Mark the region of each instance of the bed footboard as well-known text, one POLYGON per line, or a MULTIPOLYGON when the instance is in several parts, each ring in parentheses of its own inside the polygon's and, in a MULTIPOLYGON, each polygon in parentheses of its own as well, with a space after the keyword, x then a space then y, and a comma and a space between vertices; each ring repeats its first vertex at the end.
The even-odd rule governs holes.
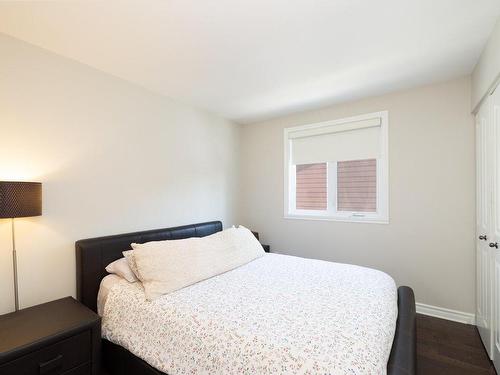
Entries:
POLYGON ((416 375, 416 320, 415 299, 413 290, 409 287, 405 286, 398 287, 398 316, 394 340, 387 368, 387 375, 416 375))

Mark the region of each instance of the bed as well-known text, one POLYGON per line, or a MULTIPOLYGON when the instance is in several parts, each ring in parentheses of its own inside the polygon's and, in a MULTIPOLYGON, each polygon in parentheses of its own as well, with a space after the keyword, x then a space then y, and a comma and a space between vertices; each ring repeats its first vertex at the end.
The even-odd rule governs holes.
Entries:
MULTIPOLYGON (((267 373, 344 373, 336 369, 335 364, 351 354, 352 350, 347 348, 348 338, 360 332, 359 344, 365 345, 361 352, 358 346, 355 362, 361 367, 352 366, 352 373, 380 373, 380 364, 358 364, 365 351, 367 357, 381 350, 388 360, 386 368, 389 375, 415 374, 416 366, 415 339, 415 304, 412 289, 400 286, 391 298, 391 279, 378 271, 326 262, 309 260, 305 264, 302 258, 268 254, 263 257, 237 269, 187 288, 161 300, 163 305, 132 303, 142 299, 140 287, 126 282, 114 288, 105 307, 109 308, 107 319, 103 319, 103 364, 108 374, 166 374, 169 367, 173 373, 193 373, 198 365, 207 369, 202 373, 214 373, 217 367, 224 373, 232 372, 229 362, 220 361, 224 354, 234 359, 240 358, 250 371, 237 372, 261 372, 251 361, 258 357, 259 366, 266 366, 267 373), (277 339, 296 343, 292 348, 301 348, 300 355, 313 347, 326 361, 316 361, 310 368, 300 361, 298 369, 293 367, 298 357, 286 347, 285 351, 271 341, 256 339, 245 341, 245 334, 248 330, 280 335, 277 339), (335 289, 337 283, 342 283, 347 277, 328 284, 329 280, 342 273, 348 266, 352 287, 365 288, 359 280, 368 277, 366 288, 377 295, 364 298, 360 292, 358 300, 342 299, 341 289, 335 289), (216 327, 219 332, 222 328, 227 336, 208 352, 213 356, 207 363, 206 353, 199 354, 204 343, 203 334, 212 335, 215 331, 213 324, 200 330, 198 326, 206 320, 203 314, 212 317, 220 316, 216 321, 226 320, 226 326, 216 327), (310 285, 307 295, 314 289, 318 299, 304 310, 307 317, 317 316, 315 325, 297 321, 299 315, 284 311, 300 305, 300 300, 305 291, 290 294, 286 291, 301 288, 302 284, 310 285), (396 319, 394 327, 383 330, 362 330, 369 321, 363 321, 360 306, 371 303, 367 308, 380 320, 396 319), (346 305, 345 312, 359 312, 359 319, 346 318, 345 322, 354 322, 349 335, 335 330, 335 323, 343 324, 343 310, 321 310, 333 306, 333 296, 346 305), (127 332, 121 325, 134 324, 140 314, 153 317, 160 309, 156 319, 145 319, 141 332, 152 331, 149 336, 139 334, 131 341, 124 340, 127 332), (171 345, 170 352, 188 360, 167 363, 158 359, 161 355, 151 356, 157 342, 162 348, 171 345), (319 343, 299 347, 308 332, 293 337, 292 332, 301 332, 300 324, 312 331, 318 330, 319 343), (303 272, 317 271, 310 274, 325 274, 324 278, 317 276, 314 282, 302 281, 295 284, 292 275, 299 277, 304 264, 312 268, 303 272), (273 304, 275 310, 284 310, 282 315, 291 317, 289 322, 273 317, 273 309, 264 306, 273 304), (234 287, 243 277, 247 289, 240 296, 234 287), (217 303, 202 300, 211 293, 216 293, 217 303), (329 331, 336 346, 324 346, 329 331), (163 336, 155 333, 154 325, 166 327, 163 336), (277 280, 283 288, 267 286, 277 280), (181 315, 182 318, 165 320, 165 316, 174 316, 181 315), (373 337, 366 337, 364 332, 373 332, 373 337), (286 295, 287 302, 280 301, 280 296, 286 295), (367 288, 369 284, 378 284, 377 288, 367 288), (287 271, 279 272, 281 263, 287 271), (244 347, 246 351, 234 350, 238 347, 244 347), (291 336, 282 336, 288 329, 291 336), (320 319, 324 315, 335 319, 320 319), (386 306, 379 302, 387 299, 386 306), (323 308, 318 306, 324 298, 323 308), (240 317, 251 317, 243 321, 240 317), (190 312, 196 307, 196 314, 190 312), (156 343, 147 347, 148 342, 156 343), (257 300, 267 300, 267 304, 257 300), (237 324, 231 328, 230 322, 237 324), (193 300, 199 303, 190 305, 193 300)), ((132 242, 141 243, 151 241, 206 236, 222 230, 222 222, 216 221, 185 226, 81 240, 76 243, 77 265, 77 294, 80 301, 96 312, 100 281, 107 275, 105 266, 122 256, 122 251, 129 249, 132 242)))

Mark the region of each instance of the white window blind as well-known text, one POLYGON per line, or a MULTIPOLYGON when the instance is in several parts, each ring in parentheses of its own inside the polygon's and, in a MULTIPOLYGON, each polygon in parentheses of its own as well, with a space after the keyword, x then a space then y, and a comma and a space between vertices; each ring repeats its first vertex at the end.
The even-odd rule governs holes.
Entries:
POLYGON ((328 126, 317 128, 306 129, 290 132, 289 137, 291 144, 291 160, 293 165, 351 160, 372 159, 376 159, 380 157, 380 128, 381 122, 380 118, 374 118, 372 119, 328 126))

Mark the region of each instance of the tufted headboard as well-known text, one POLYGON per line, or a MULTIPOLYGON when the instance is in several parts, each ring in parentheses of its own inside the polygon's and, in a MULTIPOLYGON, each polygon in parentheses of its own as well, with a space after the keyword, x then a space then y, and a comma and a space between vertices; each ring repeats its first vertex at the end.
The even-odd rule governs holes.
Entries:
POLYGON ((108 264, 122 257, 122 252, 131 249, 130 244, 161 240, 180 239, 192 237, 203 237, 218 232, 222 230, 222 223, 218 221, 207 222, 170 228, 159 229, 80 240, 76 242, 77 292, 77 299, 92 310, 97 311, 97 296, 101 280, 107 275, 105 268, 108 264))

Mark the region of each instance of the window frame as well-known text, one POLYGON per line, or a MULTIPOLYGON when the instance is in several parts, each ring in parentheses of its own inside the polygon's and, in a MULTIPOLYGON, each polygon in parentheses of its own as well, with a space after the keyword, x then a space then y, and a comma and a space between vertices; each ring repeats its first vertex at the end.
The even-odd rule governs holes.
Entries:
POLYGON ((388 155, 388 111, 380 111, 371 113, 323 122, 291 127, 284 129, 284 218, 289 219, 320 220, 350 222, 375 223, 389 224, 389 173, 388 166, 389 162, 388 155), (380 130, 380 157, 377 161, 377 212, 373 213, 349 211, 337 211, 336 181, 337 177, 337 163, 327 162, 327 210, 299 210, 295 208, 296 201, 295 196, 296 180, 295 165, 291 165, 291 155, 292 141, 289 137, 289 133, 296 131, 314 129, 371 119, 379 117, 381 121, 380 130))

